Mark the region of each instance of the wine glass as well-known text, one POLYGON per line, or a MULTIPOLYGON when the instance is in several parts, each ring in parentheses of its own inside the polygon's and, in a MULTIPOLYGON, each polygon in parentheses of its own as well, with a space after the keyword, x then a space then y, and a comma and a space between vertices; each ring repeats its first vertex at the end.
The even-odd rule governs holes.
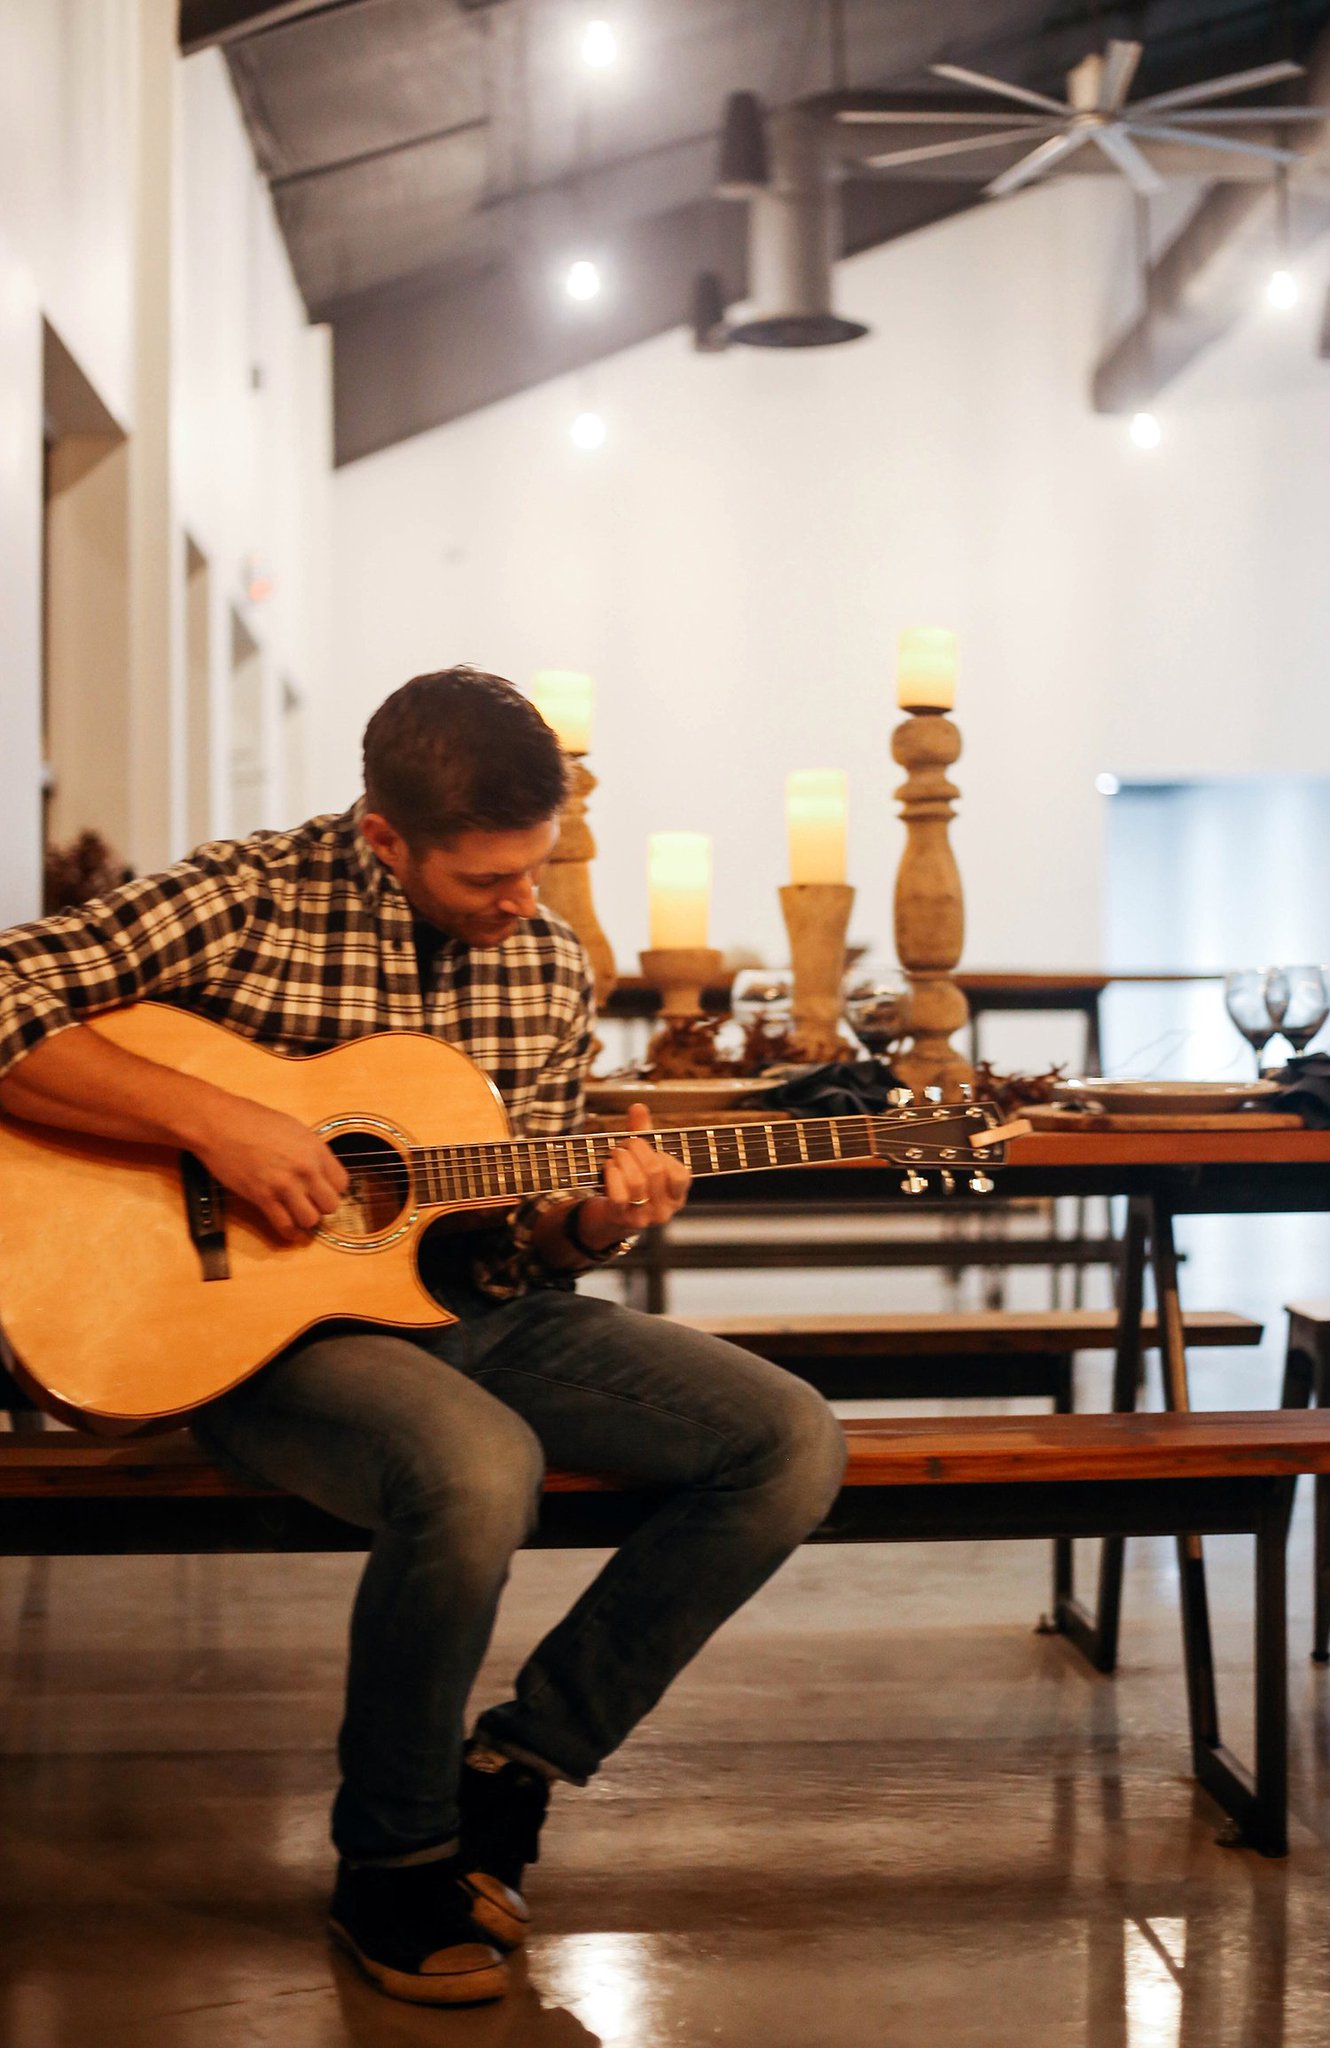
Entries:
POLYGON ((757 967, 740 969, 733 978, 730 995, 730 1015, 740 1034, 737 1052, 742 1071, 757 1072, 772 1059, 789 1056, 781 1049, 793 1016, 793 974, 788 970, 757 967))
POLYGON ((911 1021, 912 997, 908 982, 895 970, 858 967, 846 978, 843 994, 844 1014, 855 1034, 872 1057, 885 1058, 905 1037, 911 1021))
POLYGON ((1268 999, 1268 984, 1273 970, 1247 969, 1227 974, 1224 983, 1226 1009, 1231 1021, 1252 1046, 1256 1058, 1257 1078, 1261 1073, 1263 1051, 1280 1026, 1268 999))
POLYGON ((1325 970, 1313 964, 1273 968, 1266 975, 1266 1005, 1272 1026, 1285 1037, 1296 1056, 1301 1055, 1330 1014, 1330 991, 1327 987, 1325 970))

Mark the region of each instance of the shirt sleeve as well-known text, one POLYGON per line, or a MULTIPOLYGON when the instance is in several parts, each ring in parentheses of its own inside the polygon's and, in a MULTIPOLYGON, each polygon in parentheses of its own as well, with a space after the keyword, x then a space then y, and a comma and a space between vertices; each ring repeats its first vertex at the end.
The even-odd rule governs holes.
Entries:
MULTIPOLYGON (((569 1019, 539 1078, 534 1096, 522 1120, 522 1135, 530 1137, 556 1137, 579 1129, 584 1121, 586 1076, 595 1047, 594 983, 589 961, 579 947, 575 998, 569 1019)), ((472 1264, 472 1276, 479 1290, 497 1300, 513 1299, 536 1287, 571 1291, 575 1274, 546 1264, 536 1247, 533 1234, 542 1216, 552 1209, 568 1206, 566 1193, 539 1196, 511 1213, 503 1226, 478 1238, 472 1264)))
POLYGON ((140 1001, 205 985, 229 960, 245 931, 256 886, 256 872, 239 843, 206 848, 161 875, 133 881, 75 910, 0 932, 0 1078, 45 1040, 96 1015, 140 1001))

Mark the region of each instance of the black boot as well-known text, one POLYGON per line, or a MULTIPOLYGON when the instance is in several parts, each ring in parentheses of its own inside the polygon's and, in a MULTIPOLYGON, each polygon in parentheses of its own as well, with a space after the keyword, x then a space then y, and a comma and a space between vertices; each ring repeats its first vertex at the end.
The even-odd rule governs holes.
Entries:
POLYGON ((538 1860, 538 1839, 549 1801, 549 1783, 543 1773, 518 1761, 498 1759, 481 1738, 466 1744, 459 1788, 462 1881, 471 1894, 471 1913, 488 1937, 507 1949, 520 1945, 528 1932, 529 1912, 521 1890, 524 1868, 538 1860))
POLYGON ((368 1978, 389 1995, 413 2002, 436 2005, 470 2004, 498 1999, 506 1989, 507 1965, 470 1914, 470 1895, 460 1881, 460 1859, 456 1855, 428 1862, 390 1867, 340 1863, 330 1911, 330 1931, 337 1942, 353 1956, 368 1978))

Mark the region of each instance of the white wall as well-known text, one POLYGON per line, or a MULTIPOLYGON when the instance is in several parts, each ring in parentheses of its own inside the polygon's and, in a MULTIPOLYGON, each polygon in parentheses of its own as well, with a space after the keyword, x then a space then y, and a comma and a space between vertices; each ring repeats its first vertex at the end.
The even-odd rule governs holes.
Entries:
MULTIPOLYGON (((180 181, 175 452, 179 522, 208 560, 214 702, 214 829, 229 830, 228 705, 232 610, 260 645, 266 724, 275 737, 282 680, 317 693, 324 681, 328 591, 327 504, 331 457, 331 361, 327 330, 308 327, 265 184, 256 169, 222 56, 209 51, 180 66, 180 181), (252 602, 245 588, 252 569, 272 583, 271 595, 252 602)), ((274 736, 262 812, 265 825, 289 823, 281 810, 282 768, 274 736)))
POLYGON ((1085 179, 980 210, 842 266, 838 303, 873 325, 870 339, 825 353, 695 355, 678 332, 341 471, 334 482, 336 695, 325 723, 315 800, 341 803, 355 790, 357 737, 373 704, 412 672, 465 658, 525 682, 537 666, 587 667, 598 676, 595 898, 622 963, 645 942, 644 834, 659 827, 701 827, 716 836, 714 943, 783 946, 774 885, 784 878, 782 778, 794 766, 846 766, 851 774, 854 934, 887 941, 898 840, 889 745, 894 637, 905 623, 950 622, 961 631, 962 810, 954 832, 970 910, 967 956, 973 964, 1091 964, 1098 958, 1102 807, 1092 779, 1104 767, 1135 775, 1309 770, 1330 759, 1326 467, 1330 449, 1330 372, 1313 354, 1319 292, 1293 317, 1261 314, 1197 365, 1161 403, 1167 440, 1152 458, 1130 448, 1123 423, 1092 414, 1085 395, 1108 304, 1121 298, 1126 199, 1117 181, 1085 179), (606 415, 610 443, 591 457, 570 448, 565 426, 585 403, 606 415))
MULTIPOLYGON (((274 734, 283 677, 316 695, 322 681, 330 437, 330 364, 326 333, 308 328, 264 184, 255 168, 222 59, 212 52, 182 63, 175 55, 176 0, 8 0, 0 9, 0 570, 0 877, 0 923, 32 914, 38 905, 38 828, 42 388, 41 321, 54 326, 102 404, 130 437, 132 550, 129 608, 137 639, 129 720, 137 765, 129 852, 155 864, 184 850, 184 534, 208 553, 214 679, 225 681, 233 605, 261 645, 274 734), (273 596, 261 605, 245 600, 243 564, 252 557, 272 580, 273 596)), ((226 691, 216 690, 213 831, 227 828, 226 691)), ((274 747, 270 822, 280 822, 282 763, 274 747)))

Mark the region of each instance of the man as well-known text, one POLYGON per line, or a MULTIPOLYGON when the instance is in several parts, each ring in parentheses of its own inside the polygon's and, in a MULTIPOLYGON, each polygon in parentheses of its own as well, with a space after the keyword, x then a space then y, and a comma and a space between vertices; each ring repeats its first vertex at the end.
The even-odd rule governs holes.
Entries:
MULTIPOLYGON (((572 1282, 683 1205, 689 1179, 682 1166, 631 1135, 613 1150, 598 1194, 536 1198, 495 1228, 451 1238, 428 1258, 428 1280, 459 1321, 415 1336, 348 1322, 323 1324, 192 1421, 216 1455, 374 1532, 354 1610, 332 1834, 339 1855, 331 1931, 383 1991, 424 2004, 496 1999, 529 1917, 521 1889, 555 1780, 586 1783, 720 1623, 756 1590, 826 1513, 844 1469, 841 1431, 808 1387, 734 1347, 575 1293, 572 1282), (534 1525, 545 1460, 661 1490, 661 1503, 525 1662, 510 1700, 486 1712, 464 1743, 465 1711, 513 1554, 534 1525)), ((536 879, 556 840, 565 769, 555 737, 523 695, 498 678, 459 668, 412 679, 379 707, 364 734, 365 795, 348 813, 201 849, 165 874, 128 884, 84 908, 0 935, 0 1112, 114 1138, 186 1147, 293 1246, 335 1209, 348 1176, 319 1136, 290 1117, 129 1053, 79 1026, 82 1019, 142 998, 178 1003, 285 1054, 312 1053, 378 1029, 426 1029, 458 1045, 490 1073, 520 1134, 546 1137, 577 1127, 591 1042, 590 970, 573 932, 537 904, 536 879)))

